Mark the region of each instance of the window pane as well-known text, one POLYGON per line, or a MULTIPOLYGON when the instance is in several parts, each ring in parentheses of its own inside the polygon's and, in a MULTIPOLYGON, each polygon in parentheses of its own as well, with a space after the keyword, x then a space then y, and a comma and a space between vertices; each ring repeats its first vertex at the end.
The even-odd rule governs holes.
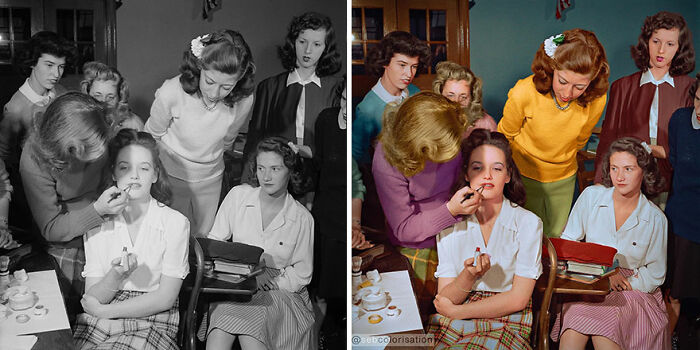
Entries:
POLYGON ((0 40, 4 41, 12 39, 10 38, 9 17, 9 9, 7 8, 0 8, 0 40))
POLYGON ((90 61, 94 61, 94 44, 78 44, 78 51, 76 57, 76 68, 78 73, 82 73, 82 68, 83 64, 90 61))
POLYGON ((8 61, 10 61, 12 57, 10 47, 10 43, 7 41, 3 41, 0 45, 0 61, 10 62, 8 61))
POLYGON ((56 11, 57 21, 57 34, 62 37, 69 41, 75 41, 73 30, 74 18, 74 11, 69 9, 60 9, 56 11))
POLYGON ((365 20, 367 35, 367 40, 380 40, 384 37, 383 24, 383 8, 365 8, 365 20))
POLYGON ((427 30, 426 21, 426 10, 422 9, 409 9, 409 19, 410 33, 414 34, 417 37, 422 40, 427 40, 427 36, 426 34, 427 30))
POLYGON ((436 65, 440 62, 447 60, 446 51, 446 45, 442 44, 431 44, 432 59, 431 63, 432 71, 434 74, 436 65))
POLYGON ((370 51, 374 48, 378 46, 378 43, 367 43, 367 53, 369 54, 370 51))
POLYGON ((361 16, 361 13, 362 9, 360 8, 352 8, 352 30, 353 40, 362 40, 361 16))
POLYGON ((352 47, 352 60, 364 60, 364 54, 362 46, 362 44, 353 44, 352 47))
POLYGON ((364 65, 353 64, 352 67, 352 75, 364 75, 365 73, 365 69, 364 65))
POLYGON ((94 29, 93 12, 92 10, 77 10, 77 41, 94 41, 93 30, 94 29))
POLYGON ((446 25, 446 10, 430 10, 430 40, 435 41, 446 41, 446 35, 445 31, 446 25))

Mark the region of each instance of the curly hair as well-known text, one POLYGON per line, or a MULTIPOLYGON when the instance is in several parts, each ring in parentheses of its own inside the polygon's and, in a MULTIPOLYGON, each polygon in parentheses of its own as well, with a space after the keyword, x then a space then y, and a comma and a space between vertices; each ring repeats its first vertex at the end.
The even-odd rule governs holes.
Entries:
POLYGON ((152 157, 157 178, 156 182, 152 184, 150 192, 151 196, 168 207, 171 203, 172 193, 167 173, 160 160, 158 147, 156 142, 152 135, 148 133, 126 128, 119 131, 110 141, 108 145, 108 149, 110 172, 105 174, 102 187, 105 189, 113 183, 112 176, 114 172, 119 152, 124 148, 131 145, 138 145, 150 151, 152 157))
POLYGON ((679 30, 678 43, 678 49, 672 60, 669 72, 670 76, 676 76, 685 75, 691 72, 695 69, 695 56, 691 31, 688 27, 685 20, 681 15, 664 11, 662 11, 652 16, 646 17, 639 36, 636 46, 631 46, 630 51, 637 67, 642 71, 648 70, 650 66, 649 41, 654 32, 660 29, 665 29, 670 30, 675 28, 679 30))
POLYGON ((383 127, 379 137, 381 141, 387 162, 398 169, 404 176, 411 177, 422 171, 427 161, 442 163, 449 161, 458 155, 461 140, 467 126, 467 118, 465 110, 457 103, 451 101, 442 95, 431 92, 422 92, 408 98, 401 104, 390 103, 385 109, 383 117, 383 127))
POLYGON ((44 113, 39 113, 35 116, 32 130, 25 147, 31 147, 34 151, 34 156, 38 162, 47 164, 55 171, 62 171, 70 167, 73 162, 89 163, 102 157, 106 150, 107 141, 111 135, 107 108, 101 103, 89 96, 79 92, 69 92, 55 99, 48 107, 44 113))
POLYGON ((14 61, 17 67, 22 74, 29 76, 34 66, 38 63, 38 59, 44 54, 48 54, 60 58, 65 58, 67 63, 72 60, 74 49, 66 40, 54 32, 48 31, 39 31, 30 38, 27 48, 16 55, 14 61))
MULTIPOLYGON (((257 174, 257 155, 263 152, 272 152, 281 156, 284 164, 289 169, 289 176, 288 191, 293 195, 299 195, 308 192, 312 185, 312 178, 305 173, 301 156, 294 152, 288 144, 290 141, 282 137, 268 137, 262 140, 257 144, 254 154, 249 158, 248 165, 251 174, 257 174)), ((254 187, 259 187, 259 182, 257 176, 251 176, 248 183, 254 187)))
POLYGON ((97 80, 100 81, 112 81, 116 82, 118 98, 115 104, 128 102, 129 92, 127 83, 119 71, 115 68, 100 62, 94 61, 83 64, 83 79, 80 83, 81 91, 86 94, 89 94, 93 83, 97 80))
POLYGON ((608 78, 610 70, 605 51, 593 32, 577 28, 563 32, 564 42, 557 47, 553 58, 549 57, 544 50, 544 43, 541 44, 535 55, 531 68, 534 74, 533 80, 537 91, 544 95, 549 94, 552 88, 552 82, 554 70, 569 70, 576 73, 589 76, 591 80, 589 85, 583 94, 576 99, 577 103, 584 107, 590 102, 597 98, 606 94, 609 86, 608 78))
POLYGON ((382 40, 368 52, 365 63, 365 67, 368 74, 380 77, 384 74, 384 67, 388 65, 395 54, 402 54, 411 57, 418 57, 419 61, 417 72, 426 67, 428 67, 431 61, 431 52, 429 46, 415 36, 405 31, 393 31, 384 36, 382 40))
POLYGON ((232 30, 220 30, 210 34, 201 40, 204 46, 199 60, 191 51, 189 43, 183 54, 183 59, 180 69, 181 75, 179 79, 184 91, 190 94, 200 94, 199 83, 201 70, 215 70, 222 73, 238 76, 239 80, 236 85, 223 100, 224 104, 231 108, 237 102, 253 93, 255 88, 255 75, 256 69, 250 48, 240 33, 232 30))
POLYGON ((643 179, 641 187, 642 193, 648 198, 652 198, 659 194, 664 189, 665 181, 661 175, 655 158, 643 147, 641 141, 632 137, 623 137, 612 142, 603 160, 602 167, 602 184, 606 187, 611 187, 613 186, 610 174, 610 159, 613 153, 622 152, 626 152, 634 156, 637 160, 638 166, 643 170, 643 179))
POLYGON ((696 96, 695 95, 698 89, 699 86, 700 88, 700 72, 696 74, 696 78, 695 82, 691 86, 689 90, 689 93, 691 97, 691 99, 695 100, 696 96))
POLYGON ((307 12, 297 17, 294 17, 289 26, 284 45, 278 47, 278 55, 284 68, 290 72, 297 68, 297 58, 295 46, 296 40, 302 31, 309 29, 314 30, 324 29, 326 31, 325 42, 325 49, 318 61, 315 72, 318 77, 322 77, 332 75, 340 71, 342 64, 341 58, 336 47, 336 42, 334 29, 331 21, 328 16, 314 12, 307 12))
POLYGON ((524 206, 526 199, 526 194, 524 185, 518 168, 513 159, 509 142, 503 134, 498 132, 491 132, 485 129, 475 129, 466 140, 463 141, 461 148, 463 162, 460 175, 453 188, 454 192, 462 188, 468 184, 466 180, 466 175, 469 169, 470 159, 472 152, 479 147, 485 145, 490 145, 498 148, 503 152, 506 160, 506 166, 511 180, 505 184, 503 191, 504 196, 514 203, 520 206, 524 206))
POLYGON ((444 61, 437 64, 436 69, 436 77, 432 84, 434 92, 441 94, 446 83, 451 80, 458 81, 464 80, 470 88, 470 101, 466 107, 469 125, 471 125, 477 120, 484 116, 484 109, 482 103, 482 80, 474 75, 470 69, 453 62, 448 61, 444 61))

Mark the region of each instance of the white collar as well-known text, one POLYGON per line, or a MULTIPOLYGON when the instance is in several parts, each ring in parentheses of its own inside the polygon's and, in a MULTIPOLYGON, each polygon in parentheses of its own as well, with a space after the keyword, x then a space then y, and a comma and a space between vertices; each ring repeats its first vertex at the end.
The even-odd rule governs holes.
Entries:
POLYGON ((397 102, 395 101, 401 102, 408 97, 408 88, 402 90, 399 96, 395 96, 391 94, 385 89, 381 83, 381 77, 372 89, 373 93, 374 92, 386 103, 397 102))
POLYGON ((52 99, 56 96, 55 89, 50 90, 49 89, 45 95, 39 95, 33 90, 29 84, 29 78, 24 83, 18 90, 33 103, 42 107, 48 105, 52 99))
POLYGON ((321 87, 321 79, 317 76, 315 72, 305 80, 302 80, 298 72, 298 68, 296 68, 291 72, 289 73, 287 79, 286 86, 290 86, 291 84, 298 83, 304 86, 309 83, 315 83, 319 87, 321 87))
POLYGON ((639 86, 641 86, 647 83, 652 83, 657 86, 665 82, 669 83, 672 87, 675 87, 674 83, 674 79, 670 76, 668 72, 659 80, 657 81, 652 74, 650 69, 647 69, 646 71, 642 73, 640 80, 639 86))
POLYGON ((694 129, 700 129, 700 123, 697 119, 697 116, 695 108, 692 110, 691 119, 691 124, 694 129))
POLYGON ((338 125, 341 130, 346 130, 347 128, 347 122, 345 118, 343 118, 342 113, 342 109, 341 109, 338 114, 337 121, 338 119, 338 125))

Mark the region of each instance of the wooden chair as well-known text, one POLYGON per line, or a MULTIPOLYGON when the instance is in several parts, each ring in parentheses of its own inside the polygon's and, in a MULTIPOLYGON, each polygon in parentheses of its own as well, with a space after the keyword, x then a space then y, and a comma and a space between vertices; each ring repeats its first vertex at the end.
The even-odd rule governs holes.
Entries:
POLYGON ((533 336, 531 344, 538 349, 543 350, 549 350, 549 333, 550 307, 554 291, 556 275, 556 270, 558 258, 554 247, 549 238, 544 237, 546 247, 547 245, 548 257, 547 261, 543 256, 543 268, 548 269, 549 273, 541 276, 536 285, 534 292, 541 296, 541 298, 535 298, 539 301, 539 309, 533 305, 533 309, 537 314, 532 332, 533 336))
MULTIPOLYGON (((586 170, 585 165, 586 161, 595 161, 596 153, 585 150, 578 150, 576 155, 578 168, 576 176, 579 190, 579 193, 583 191, 586 187, 594 183, 595 177, 595 169, 591 170, 586 170)), ((599 137, 601 131, 601 127, 595 127, 592 131, 592 136, 599 137)))
MULTIPOLYGON (((196 350, 195 330, 197 319, 197 315, 196 310, 203 281, 204 269, 204 254, 201 246, 194 236, 190 236, 190 255, 189 259, 190 265, 190 273, 194 276, 191 280, 191 286, 187 283, 183 283, 183 287, 180 295, 182 300, 187 300, 187 307, 181 315, 181 319, 179 333, 179 344, 182 349, 189 350, 196 350), (187 298, 183 298, 183 295, 187 295, 187 298)), ((181 310, 183 304, 181 302, 181 310)))

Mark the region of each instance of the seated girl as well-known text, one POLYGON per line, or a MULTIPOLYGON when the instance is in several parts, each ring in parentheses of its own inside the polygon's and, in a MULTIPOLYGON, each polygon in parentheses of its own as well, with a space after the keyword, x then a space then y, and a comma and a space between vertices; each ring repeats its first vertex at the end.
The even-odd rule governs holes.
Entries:
POLYGON ((74 337, 78 348, 83 349, 101 348, 130 349, 177 349, 176 337, 179 322, 178 295, 183 280, 189 272, 188 257, 189 222, 183 215, 167 206, 171 194, 167 178, 159 161, 156 143, 150 134, 129 129, 122 129, 109 144, 109 156, 112 178, 118 188, 123 189, 129 200, 125 210, 86 234, 84 238, 86 262, 83 274, 86 279, 85 290, 81 304, 86 312, 78 316, 74 337), (123 248, 129 253, 123 258, 123 248))
POLYGON ((625 137, 613 142, 602 162, 603 184, 587 187, 577 200, 561 237, 570 240, 583 240, 616 248, 620 271, 610 277, 611 292, 602 300, 589 300, 566 303, 551 332, 552 339, 561 341, 560 349, 584 349, 590 337, 596 349, 670 349, 670 336, 667 330, 668 319, 661 292, 658 287, 663 283, 666 271, 667 221, 662 211, 647 198, 657 195, 663 188, 662 179, 654 158, 638 139, 625 137))
POLYGON ((278 137, 269 137, 259 142, 249 162, 251 173, 257 174, 251 180, 253 186, 245 184, 234 187, 226 196, 218 212, 209 238, 251 244, 265 249, 261 259, 267 265, 265 272, 257 277, 258 291, 249 302, 223 302, 211 304, 209 317, 205 316, 198 333, 200 340, 206 339, 206 349, 230 349, 238 336, 242 349, 314 349, 312 333, 314 315, 306 287, 310 282, 312 273, 314 220, 304 206, 295 200, 289 192, 299 193, 303 182, 301 157, 290 148, 288 140, 278 137))
POLYGON ((437 247, 439 263, 435 274, 438 279, 438 293, 434 302, 438 314, 432 315, 428 328, 428 333, 434 335, 436 348, 467 348, 476 344, 493 349, 530 349, 528 344, 533 316, 530 299, 536 280, 541 274, 542 221, 535 215, 521 207, 525 201, 525 192, 519 172, 513 160, 508 141, 501 133, 476 128, 462 146, 463 164, 463 181, 474 190, 474 196, 464 202, 474 201, 474 211, 460 222, 442 231, 437 237, 437 247), (482 253, 477 257, 475 253, 477 249, 482 253))
POLYGON ((82 92, 91 96, 101 102, 105 103, 109 108, 117 110, 116 117, 113 127, 117 130, 124 128, 131 128, 140 131, 144 130, 144 124, 140 117, 132 113, 128 105, 129 92, 127 83, 121 74, 117 69, 100 62, 93 61, 83 64, 83 73, 84 77, 80 84, 82 92))

